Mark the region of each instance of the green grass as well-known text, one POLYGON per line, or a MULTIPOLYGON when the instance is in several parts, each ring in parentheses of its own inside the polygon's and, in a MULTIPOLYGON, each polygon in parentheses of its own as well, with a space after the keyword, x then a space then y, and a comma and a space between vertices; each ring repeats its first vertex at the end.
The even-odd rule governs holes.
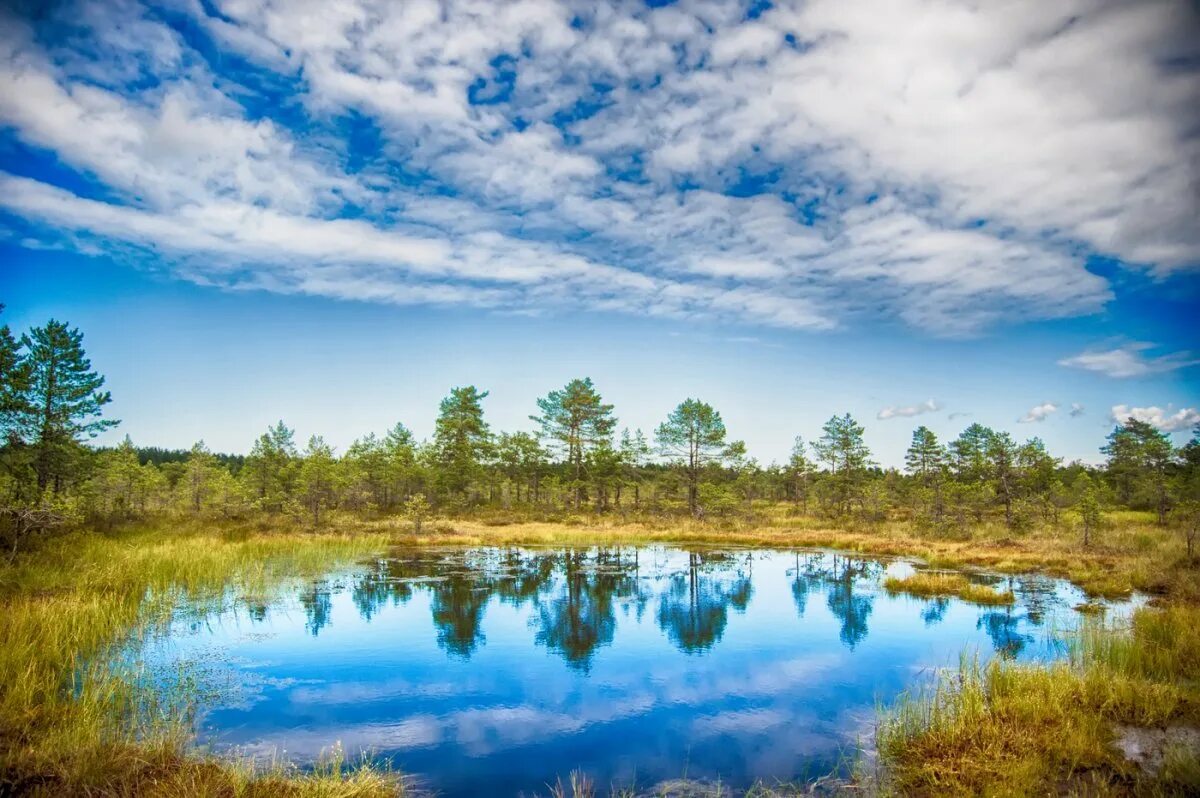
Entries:
POLYGON ((921 571, 905 578, 889 577, 884 580, 884 589, 890 593, 904 593, 921 597, 955 596, 972 603, 984 605, 1012 605, 1015 599, 1012 592, 974 583, 968 580, 964 575, 956 573, 937 573, 921 571))

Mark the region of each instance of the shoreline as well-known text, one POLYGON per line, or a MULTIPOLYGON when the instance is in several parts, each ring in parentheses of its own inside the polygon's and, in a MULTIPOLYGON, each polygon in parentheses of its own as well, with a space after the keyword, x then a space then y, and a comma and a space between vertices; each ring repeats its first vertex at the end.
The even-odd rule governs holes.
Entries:
MULTIPOLYGON (((1032 533, 1021 539, 980 526, 967 540, 929 539, 895 521, 867 531, 773 526, 733 529, 656 520, 631 524, 539 522, 493 524, 471 519, 443 520, 416 536, 398 518, 372 521, 349 520, 320 531, 300 531, 285 522, 151 523, 111 533, 75 532, 0 569, 0 630, 18 646, 0 664, 18 666, 21 646, 41 660, 40 678, 3 688, 0 765, 16 774, 15 793, 41 794, 89 789, 101 795, 196 794, 212 790, 235 795, 405 795, 395 772, 350 768, 341 760, 304 772, 281 763, 262 772, 244 762, 194 753, 187 748, 188 733, 176 724, 126 724, 133 706, 147 697, 113 683, 97 670, 82 675, 78 695, 65 697, 59 690, 70 664, 107 651, 117 642, 161 622, 170 608, 142 599, 146 587, 162 587, 165 598, 180 585, 198 594, 231 588, 247 596, 277 580, 308 576, 398 547, 655 545, 826 550, 872 558, 918 560, 935 569, 986 569, 994 574, 1033 573, 1068 579, 1090 595, 1117 599, 1146 584, 1163 588, 1147 594, 1160 608, 1136 611, 1129 631, 1107 630, 1112 639, 1136 635, 1149 618, 1169 618, 1173 635, 1190 642, 1200 628, 1200 611, 1185 580, 1196 571, 1167 561, 1174 541, 1167 530, 1157 530, 1157 557, 1131 548, 1084 552, 1061 538, 1032 533), (71 629, 59 653, 47 650, 74 603, 73 625, 87 625, 90 612, 101 616, 96 628, 71 629)), ((926 749, 932 737, 947 733, 937 722, 954 705, 945 691, 938 696, 910 696, 879 710, 880 774, 861 774, 853 794, 918 794, 937 785, 922 780, 936 755, 926 749), (905 753, 924 751, 915 771, 905 753)), ((1150 690, 1149 699, 1126 699, 1129 718, 1200 721, 1200 698, 1187 683, 1194 678, 1190 648, 1166 670, 1108 672, 1108 682, 1150 690)), ((1080 690, 1096 689, 1095 651, 1081 651, 1069 666, 992 664, 979 674, 959 673, 957 701, 968 697, 961 685, 977 691, 998 690, 1016 674, 1039 673, 1054 679, 1095 722, 1116 728, 1119 720, 1101 706, 1092 711, 1080 690)), ((947 771, 977 758, 970 746, 955 753, 940 748, 947 771)), ((1101 758, 1096 765, 1140 784, 1137 768, 1121 770, 1119 760, 1101 758)), ((1125 531, 1130 535, 1156 534, 1141 524, 1125 531)), ((1009 721, 999 717, 975 722, 980 728, 1009 721)), ((978 785, 957 785, 969 792, 987 783, 986 768, 978 785)), ((1034 760, 1044 752, 1026 751, 1021 756, 1034 760)))

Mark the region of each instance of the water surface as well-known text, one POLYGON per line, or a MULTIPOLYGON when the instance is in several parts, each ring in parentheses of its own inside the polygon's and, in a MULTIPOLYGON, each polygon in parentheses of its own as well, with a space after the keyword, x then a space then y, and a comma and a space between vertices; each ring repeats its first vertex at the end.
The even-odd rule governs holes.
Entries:
POLYGON ((215 689, 198 719, 199 740, 216 750, 268 755, 277 752, 304 764, 337 742, 352 756, 368 751, 445 796, 545 794, 547 782, 581 768, 603 785, 646 786, 685 775, 733 785, 819 776, 845 764, 858 742, 869 743, 877 705, 930 678, 935 669, 955 665, 962 650, 1025 660, 1063 656, 1055 631, 1076 625, 1082 593, 1066 582, 1040 577, 972 576, 1013 589, 1018 601, 1012 608, 980 607, 957 600, 889 596, 881 587, 884 575, 909 573, 914 565, 811 551, 687 550, 667 547, 578 550, 492 548, 403 551, 287 589, 262 604, 237 603, 198 622, 186 614, 137 653, 152 669, 196 668, 215 689))

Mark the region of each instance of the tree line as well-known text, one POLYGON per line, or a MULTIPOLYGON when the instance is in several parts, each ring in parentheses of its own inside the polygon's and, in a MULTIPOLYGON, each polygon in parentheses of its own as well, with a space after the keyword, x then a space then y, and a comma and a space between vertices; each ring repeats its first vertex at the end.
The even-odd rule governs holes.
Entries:
POLYGON ((1100 469, 1054 457, 1037 437, 1020 443, 1009 434, 974 423, 946 444, 924 425, 915 429, 902 469, 880 468, 865 442, 863 426, 849 414, 831 416, 813 442, 796 438, 789 461, 764 465, 748 455, 744 443, 730 438, 719 411, 699 399, 685 398, 649 436, 639 429, 620 429, 615 411, 588 377, 575 379, 535 400, 531 431, 493 432, 483 410, 488 393, 474 386, 454 387, 440 403, 432 439, 419 442, 401 422, 381 435, 367 434, 339 453, 318 434, 301 443, 282 421, 262 432, 246 456, 214 453, 201 441, 186 451, 136 447, 128 438, 118 447, 94 447, 90 441, 119 422, 103 415, 112 398, 86 356, 81 331, 54 319, 17 337, 6 326, 0 329, 0 516, 10 549, 32 534, 73 522, 108 526, 140 518, 168 514, 237 518, 255 514, 298 517, 320 526, 334 510, 369 515, 405 513, 417 524, 433 512, 447 515, 498 510, 538 513, 673 513, 700 518, 752 518, 765 504, 789 502, 795 513, 870 523, 900 517, 939 530, 992 520, 1018 530, 1036 524, 1059 524, 1066 510, 1088 540, 1102 522, 1106 506, 1153 510, 1159 522, 1185 526, 1190 557, 1194 541, 1200 485, 1200 426, 1186 446, 1176 448, 1167 434, 1133 417, 1118 423, 1101 448, 1107 462, 1100 469))

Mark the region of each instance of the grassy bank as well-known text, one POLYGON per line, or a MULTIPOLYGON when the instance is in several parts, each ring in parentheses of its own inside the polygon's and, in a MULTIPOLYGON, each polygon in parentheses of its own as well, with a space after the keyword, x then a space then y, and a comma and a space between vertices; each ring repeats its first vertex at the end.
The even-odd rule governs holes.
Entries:
MULTIPOLYGON (((927 795, 992 790, 986 774, 1005 772, 987 757, 998 756, 1030 783, 1049 774, 1077 773, 1061 763, 1076 761, 1138 790, 1150 783, 1101 748, 1111 742, 1115 723, 1160 724, 1197 721, 1197 632, 1200 628, 1200 574, 1183 560, 1183 541, 1139 513, 1119 516, 1094 546, 1084 549, 1073 534, 1047 530, 1016 534, 988 523, 953 535, 933 534, 902 521, 842 530, 780 506, 763 509, 752 522, 705 523, 665 518, 574 517, 536 522, 505 514, 428 523, 419 536, 401 519, 368 521, 334 518, 324 532, 304 531, 288 523, 162 524, 107 535, 82 532, 66 535, 0 568, 0 736, 0 770, 10 789, 29 794, 286 796, 394 795, 404 790, 396 775, 346 766, 335 757, 317 772, 300 773, 281 766, 265 772, 240 763, 203 757, 189 751, 186 718, 138 681, 138 674, 113 675, 107 657, 124 644, 161 626, 182 597, 218 606, 232 597, 254 598, 287 581, 326 572, 331 566, 384 550, 389 545, 629 545, 645 543, 839 548, 864 554, 920 556, 937 567, 981 567, 1010 572, 1040 571, 1073 579, 1096 596, 1120 596, 1136 588, 1157 594, 1172 606, 1167 610, 1138 613, 1135 629, 1094 631, 1077 646, 1071 664, 1045 669, 1023 669, 1002 665, 966 670, 936 695, 903 703, 882 727, 879 744, 885 776, 879 789, 927 795), (1032 722, 1043 744, 1025 746, 1024 722, 1032 722), (935 781, 928 763, 939 763, 938 773, 960 773, 957 781, 935 781)), ((907 587, 963 594, 953 575, 942 584, 907 587)), ((1186 765, 1172 759, 1167 773, 1186 773, 1186 765)))

